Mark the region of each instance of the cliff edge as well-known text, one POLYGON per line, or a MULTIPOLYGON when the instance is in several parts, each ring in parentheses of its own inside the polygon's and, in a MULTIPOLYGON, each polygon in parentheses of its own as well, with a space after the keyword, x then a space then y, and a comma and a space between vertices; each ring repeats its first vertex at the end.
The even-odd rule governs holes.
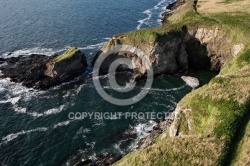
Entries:
MULTIPOLYGON (((208 68, 212 70, 218 70, 221 72, 206 85, 193 91, 184 97, 178 104, 173 114, 174 118, 172 124, 147 147, 133 151, 117 162, 113 165, 210 165, 250 165, 249 149, 250 100, 250 41, 249 37, 250 33, 250 24, 249 1, 223 0, 198 1, 195 12, 193 5, 195 3, 191 0, 186 0, 183 4, 175 9, 175 11, 168 19, 168 24, 161 27, 139 30, 117 35, 112 38, 100 51, 104 51, 116 45, 132 45, 144 51, 146 56, 151 62, 156 74, 165 73, 173 73, 182 72, 192 69, 198 70, 204 68, 208 68)), ((124 56, 133 58, 134 56, 121 53, 117 53, 112 55, 113 60, 119 56, 124 56)), ((134 65, 140 67, 144 67, 141 63, 134 58, 134 65)), ((145 74, 142 69, 141 75, 145 74)))

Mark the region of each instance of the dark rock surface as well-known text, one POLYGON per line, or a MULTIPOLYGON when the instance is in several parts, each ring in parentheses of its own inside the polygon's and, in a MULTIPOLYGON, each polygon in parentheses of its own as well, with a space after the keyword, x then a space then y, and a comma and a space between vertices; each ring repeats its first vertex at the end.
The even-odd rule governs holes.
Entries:
POLYGON ((37 89, 44 90, 56 85, 58 85, 64 82, 69 81, 74 78, 84 73, 87 65, 86 58, 79 49, 71 47, 68 51, 73 54, 65 55, 67 51, 63 54, 58 56, 57 55, 53 56, 49 56, 33 54, 29 56, 23 56, 7 58, 5 59, 1 58, 0 61, 1 67, 0 65, 1 74, 2 72, 1 78, 10 78, 14 82, 18 82, 25 86, 30 87, 37 89))
POLYGON ((153 129, 148 136, 143 139, 140 140, 137 145, 137 149, 143 149, 153 144, 156 138, 161 134, 170 126, 173 121, 173 117, 166 117, 166 118, 160 121, 153 129))

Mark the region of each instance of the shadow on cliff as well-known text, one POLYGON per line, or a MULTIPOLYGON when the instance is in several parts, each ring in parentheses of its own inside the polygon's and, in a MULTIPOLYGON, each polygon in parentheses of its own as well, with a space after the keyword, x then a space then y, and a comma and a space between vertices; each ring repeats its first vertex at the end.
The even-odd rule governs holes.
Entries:
MULTIPOLYGON (((201 70, 209 70, 219 72, 225 61, 227 61, 231 56, 231 51, 229 46, 227 46, 226 50, 219 49, 226 44, 227 40, 221 39, 225 36, 215 29, 206 29, 198 28, 189 30, 186 25, 181 28, 182 29, 167 31, 162 31, 158 33, 148 32, 156 36, 155 45, 153 51, 149 53, 145 53, 145 56, 149 58, 153 68, 155 76, 166 74, 189 74, 194 71, 201 70)), ((147 74, 142 72, 138 72, 143 66, 145 69, 145 65, 141 63, 138 59, 139 56, 133 53, 119 51, 116 53, 110 54, 103 62, 100 68, 100 74, 107 74, 109 70, 108 70, 113 61, 120 58, 128 58, 133 61, 137 68, 135 69, 128 68, 126 65, 120 65, 116 71, 128 71, 132 73, 137 74, 136 78, 143 78, 147 74)), ((123 45, 123 39, 113 37, 109 42, 105 49, 109 49, 116 45, 123 45)), ((92 63, 93 67, 98 57, 102 54, 102 50, 99 50, 94 57, 92 63)), ((137 46, 135 42, 135 47, 142 47, 139 42, 137 46)), ((149 50, 150 45, 143 48, 149 50)))

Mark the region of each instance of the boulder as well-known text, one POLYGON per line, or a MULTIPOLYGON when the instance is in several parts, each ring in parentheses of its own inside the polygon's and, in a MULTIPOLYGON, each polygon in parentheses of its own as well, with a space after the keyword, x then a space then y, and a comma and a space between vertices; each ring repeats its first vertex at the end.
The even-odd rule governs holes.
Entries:
POLYGON ((193 89, 199 86, 199 80, 197 78, 188 76, 182 76, 181 78, 185 81, 187 85, 193 88, 193 89))

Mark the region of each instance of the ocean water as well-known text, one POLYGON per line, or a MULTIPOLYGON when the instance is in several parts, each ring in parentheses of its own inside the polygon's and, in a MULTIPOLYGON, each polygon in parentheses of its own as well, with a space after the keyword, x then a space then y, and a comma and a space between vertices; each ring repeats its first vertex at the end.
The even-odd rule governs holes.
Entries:
MULTIPOLYGON (((156 78, 147 96, 141 101, 131 106, 122 107, 110 104, 100 97, 94 87, 90 69, 82 76, 72 81, 45 91, 38 91, 24 87, 19 84, 11 82, 7 79, 0 79, 0 165, 72 165, 82 160, 92 158, 104 153, 126 154, 135 148, 139 139, 145 137, 157 122, 147 119, 111 119, 107 120, 86 118, 82 120, 72 120, 68 117, 69 113, 84 112, 146 112, 173 111, 178 101, 193 89, 185 84, 178 75, 172 76, 160 76, 156 78), (133 137, 124 136, 124 133, 132 133, 133 137)), ((35 0, 12 0, 6 1, 0 0, 0 57, 10 57, 34 53, 50 55, 63 51, 70 46, 76 46, 82 50, 90 61, 96 52, 112 35, 142 28, 160 26, 159 18, 170 0, 126 0, 108 0, 104 1, 98 0, 56 0, 52 1, 46 0, 41 1, 35 0)), ((191 74, 199 79, 202 85, 207 83, 216 73, 205 71, 201 71, 191 74)), ((105 89, 108 93, 118 95, 110 86, 106 76, 100 77, 105 89)), ((130 94, 132 95, 141 91, 145 80, 141 80, 130 94)))

